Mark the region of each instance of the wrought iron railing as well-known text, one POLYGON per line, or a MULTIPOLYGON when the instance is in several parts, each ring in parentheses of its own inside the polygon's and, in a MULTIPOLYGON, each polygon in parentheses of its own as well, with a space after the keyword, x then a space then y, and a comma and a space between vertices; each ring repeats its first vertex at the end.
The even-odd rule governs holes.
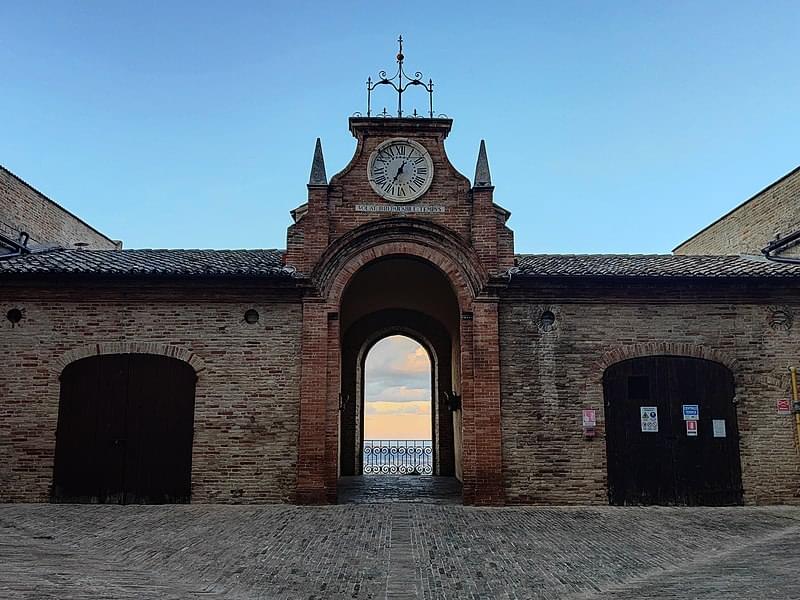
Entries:
POLYGON ((433 453, 431 440, 364 440, 363 455, 363 475, 431 475, 433 471, 433 453))

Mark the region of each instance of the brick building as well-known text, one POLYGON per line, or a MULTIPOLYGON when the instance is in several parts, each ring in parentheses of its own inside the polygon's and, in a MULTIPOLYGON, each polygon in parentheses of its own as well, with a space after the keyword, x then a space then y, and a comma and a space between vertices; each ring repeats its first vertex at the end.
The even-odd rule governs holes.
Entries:
POLYGON ((56 246, 68 248, 75 247, 84 247, 94 249, 120 249, 123 243, 112 240, 89 225, 59 205, 5 168, 0 165, 0 254, 19 251, 18 245, 22 245, 29 249, 42 249, 56 246))
MULTIPOLYGON (((675 254, 747 254, 760 255, 763 249, 773 240, 786 238, 800 230, 800 167, 798 167, 747 200, 722 217, 687 240, 674 249, 675 254)), ((795 243, 790 243, 782 247, 779 254, 792 257, 800 256, 800 247, 795 243)))
MULTIPOLYGON (((799 336, 792 319, 800 308, 800 267, 745 255, 766 241, 757 232, 739 245, 682 246, 676 255, 517 255, 507 211, 494 203, 489 164, 482 144, 472 183, 448 161, 444 143, 453 123, 449 119, 352 117, 348 125, 358 144, 350 163, 328 181, 319 143, 313 160, 307 203, 293 210, 285 250, 114 250, 108 238, 91 239, 97 248, 38 249, 0 260, 3 365, 0 381, 0 501, 201 502, 336 502, 338 477, 362 473, 364 359, 370 347, 385 336, 400 333, 419 341, 431 356, 434 472, 461 480, 465 504, 788 503, 800 502, 800 473, 792 417, 776 409, 791 394, 787 366, 796 364, 799 336)), ((797 203, 791 202, 781 220, 797 223, 797 203)), ((739 223, 724 239, 746 237, 739 223)))

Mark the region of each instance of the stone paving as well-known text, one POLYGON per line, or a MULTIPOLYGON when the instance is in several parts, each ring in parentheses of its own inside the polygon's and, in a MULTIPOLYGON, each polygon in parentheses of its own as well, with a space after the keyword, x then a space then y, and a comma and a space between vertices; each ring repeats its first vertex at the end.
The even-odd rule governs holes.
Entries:
POLYGON ((372 475, 368 476, 356 476, 340 477, 338 487, 339 504, 367 504, 403 502, 433 504, 462 504, 462 485, 455 477, 437 476, 395 476, 372 475))
POLYGON ((456 505, 399 501, 390 503, 337 505, 324 507, 179 505, 165 506, 0 505, 0 599, 34 599, 337 599, 405 598, 446 599, 664 599, 747 600, 800 599, 800 507, 670 508, 546 507, 473 508, 456 505))

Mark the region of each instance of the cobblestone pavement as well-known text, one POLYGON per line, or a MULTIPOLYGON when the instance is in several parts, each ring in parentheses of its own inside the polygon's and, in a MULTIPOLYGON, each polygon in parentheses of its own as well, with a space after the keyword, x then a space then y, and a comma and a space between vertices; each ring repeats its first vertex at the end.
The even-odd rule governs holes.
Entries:
POLYGON ((285 599, 388 598, 467 599, 646 599, 763 600, 800 598, 800 507, 672 508, 553 507, 475 508, 454 505, 395 502, 322 507, 177 505, 159 506, 0 505, 0 599, 34 599, 285 599))
POLYGON ((368 504, 406 502, 432 504, 462 504, 462 485, 455 477, 435 476, 413 476, 372 475, 368 476, 354 476, 340 477, 338 487, 339 504, 368 504))

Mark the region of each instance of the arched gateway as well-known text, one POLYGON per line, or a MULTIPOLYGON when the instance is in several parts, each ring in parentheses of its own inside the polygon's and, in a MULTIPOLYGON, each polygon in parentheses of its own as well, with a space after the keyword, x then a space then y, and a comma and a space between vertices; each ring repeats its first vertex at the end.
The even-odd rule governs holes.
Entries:
MULTIPOLYGON (((359 142, 352 162, 328 184, 321 168, 312 169, 308 203, 293 212, 296 221, 289 231, 286 263, 309 274, 316 287, 303 299, 303 341, 297 500, 301 502, 335 502, 338 475, 360 473, 360 365, 366 345, 390 331, 405 331, 424 341, 435 356, 433 417, 437 474, 457 474, 463 481, 463 498, 466 503, 495 504, 503 503, 498 327, 498 298, 493 281, 514 264, 510 231, 503 225, 509 214, 492 203, 492 185, 474 186, 448 162, 443 143, 452 123, 449 119, 400 119, 350 118, 350 127, 359 142), (395 169, 420 158, 430 174, 429 190, 412 204, 376 195, 373 174, 376 160, 393 164, 390 156, 406 156, 395 169), (460 397, 460 406, 451 399, 460 397)), ((315 164, 322 164, 319 147, 315 164)))
POLYGON ((723 505, 742 503, 738 421, 734 401, 734 379, 731 371, 722 364, 703 359, 681 356, 646 356, 626 360, 612 365, 606 370, 603 377, 609 481, 609 502, 616 505, 641 504, 723 505))
POLYGON ((191 464, 196 374, 188 363, 171 357, 148 354, 107 354, 82 358, 68 365, 62 373, 55 452, 52 498, 55 502, 130 503, 172 503, 189 501, 191 490, 191 464))

